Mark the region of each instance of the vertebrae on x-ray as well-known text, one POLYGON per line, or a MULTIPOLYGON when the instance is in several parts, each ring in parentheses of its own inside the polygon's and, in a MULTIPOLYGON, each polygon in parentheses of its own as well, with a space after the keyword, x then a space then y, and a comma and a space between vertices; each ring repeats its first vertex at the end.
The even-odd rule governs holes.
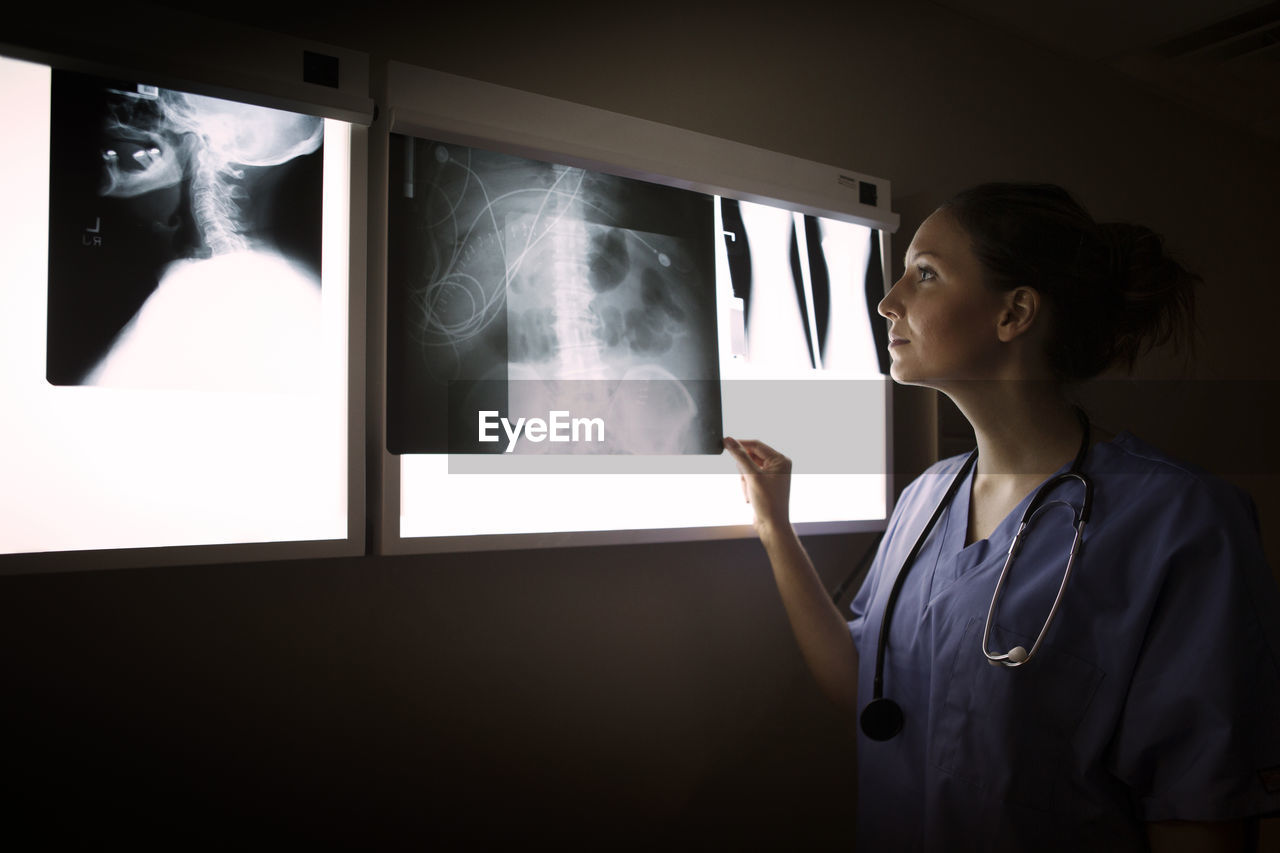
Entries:
POLYGON ((317 150, 323 141, 323 119, 155 87, 139 86, 137 92, 117 92, 124 97, 114 105, 104 130, 117 144, 103 151, 105 182, 101 192, 105 196, 131 197, 189 180, 195 224, 211 255, 220 255, 250 248, 241 201, 248 195, 243 185, 245 167, 273 167, 317 150))

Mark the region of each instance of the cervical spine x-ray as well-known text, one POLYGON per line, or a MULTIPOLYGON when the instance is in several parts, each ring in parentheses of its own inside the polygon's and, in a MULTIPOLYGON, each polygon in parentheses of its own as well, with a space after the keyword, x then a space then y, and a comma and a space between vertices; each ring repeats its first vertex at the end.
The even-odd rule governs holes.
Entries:
MULTIPOLYGON (((397 453, 500 452, 502 443, 486 447, 477 442, 477 412, 496 411, 504 417, 541 416, 555 410, 603 420, 608 438, 598 446, 578 443, 559 452, 643 454, 719 453, 721 424, 716 319, 714 201, 709 195, 478 149, 391 134, 388 273, 388 448, 397 453)), ((548 444, 526 448, 526 452, 555 452, 548 444)))
POLYGON ((142 84, 54 70, 52 88, 47 378, 51 384, 215 390, 291 390, 311 384, 320 366, 320 279, 323 119, 142 84))

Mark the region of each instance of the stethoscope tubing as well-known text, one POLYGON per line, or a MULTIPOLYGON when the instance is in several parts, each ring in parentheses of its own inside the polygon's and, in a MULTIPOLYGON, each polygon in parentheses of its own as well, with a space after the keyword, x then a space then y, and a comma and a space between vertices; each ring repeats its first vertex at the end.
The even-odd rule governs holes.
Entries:
POLYGON ((873 687, 873 697, 878 700, 883 694, 884 657, 888 642, 891 614, 907 575, 930 532, 953 498, 965 476, 976 460, 978 452, 976 447, 967 458, 917 539, 897 575, 887 598, 884 618, 882 619, 878 638, 873 687))
MULTIPOLYGON (((1081 471, 1091 441, 1088 417, 1077 407, 1083 435, 1080 447, 1069 471, 1054 478, 1040 487, 1024 513, 1012 542, 988 609, 982 644, 982 652, 992 664, 1014 668, 1029 662, 1040 647, 1059 609, 1082 542, 1084 527, 1091 511, 1092 481, 1081 471), (1045 503, 1045 498, 1058 484, 1067 479, 1077 479, 1084 485, 1084 498, 1080 510, 1075 512, 1075 534, 1064 575, 1048 617, 1029 652, 1019 645, 1003 655, 993 655, 988 648, 996 607, 1017 552, 1021 549, 1024 535, 1030 522, 1045 503)), ((959 487, 976 461, 978 453, 976 447, 966 459, 918 537, 898 572, 887 598, 878 636, 873 685, 873 698, 863 710, 860 721, 863 731, 874 740, 889 740, 900 731, 904 722, 903 709, 894 701, 883 696, 884 663, 892 615, 904 582, 926 540, 943 512, 951 503, 959 487)), ((1054 501, 1046 506, 1066 501, 1054 501)))
POLYGON ((1091 505, 1092 483, 1084 474, 1073 471, 1059 476, 1044 485, 1024 513, 1009 549, 989 607, 985 623, 982 644, 983 653, 991 664, 1013 667, 1022 666, 1029 662, 1039 650, 1060 608, 1066 588, 1078 555, 1091 505), (993 654, 989 649, 989 640, 996 610, 1014 560, 1024 541, 1024 536, 1030 524, 1039 513, 1055 505, 1065 506, 1072 511, 1074 535, 1065 570, 1049 613, 1029 651, 1020 645, 1003 654, 993 654), (1051 501, 1037 506, 1043 496, 1063 482, 1071 479, 1078 480, 1084 486, 1084 497, 1079 511, 1065 501, 1051 501))

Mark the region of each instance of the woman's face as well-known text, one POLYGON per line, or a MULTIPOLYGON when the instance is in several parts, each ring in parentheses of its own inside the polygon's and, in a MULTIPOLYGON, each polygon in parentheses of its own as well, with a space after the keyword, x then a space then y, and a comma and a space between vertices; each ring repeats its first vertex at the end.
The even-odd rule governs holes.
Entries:
POLYGON ((951 381, 996 378, 1007 354, 996 331, 1006 307, 1006 296, 986 286, 981 265, 971 250, 968 237, 948 211, 937 210, 921 224, 905 255, 905 272, 880 303, 877 311, 889 321, 891 376, 896 382, 941 388, 951 381))

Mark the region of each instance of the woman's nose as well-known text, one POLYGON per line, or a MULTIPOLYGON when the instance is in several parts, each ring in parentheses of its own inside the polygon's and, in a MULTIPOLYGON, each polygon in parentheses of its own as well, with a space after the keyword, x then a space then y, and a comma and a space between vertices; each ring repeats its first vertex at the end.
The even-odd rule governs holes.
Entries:
POLYGON ((901 280, 900 278, 884 296, 877 306, 877 312, 883 317, 887 319, 897 319, 900 315, 900 307, 897 301, 896 296, 897 287, 901 280))

